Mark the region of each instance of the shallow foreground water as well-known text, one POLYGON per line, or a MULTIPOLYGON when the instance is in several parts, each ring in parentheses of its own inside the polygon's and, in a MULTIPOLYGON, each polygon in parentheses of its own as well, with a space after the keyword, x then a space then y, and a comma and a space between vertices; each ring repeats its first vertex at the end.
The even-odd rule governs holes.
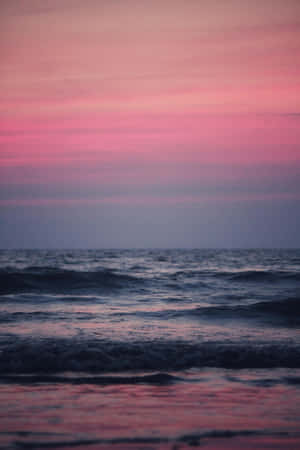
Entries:
POLYGON ((210 449, 236 449, 299 449, 300 442, 300 250, 112 250, 70 251, 0 251, 0 449, 30 448, 147 449, 183 449, 198 445, 210 449))

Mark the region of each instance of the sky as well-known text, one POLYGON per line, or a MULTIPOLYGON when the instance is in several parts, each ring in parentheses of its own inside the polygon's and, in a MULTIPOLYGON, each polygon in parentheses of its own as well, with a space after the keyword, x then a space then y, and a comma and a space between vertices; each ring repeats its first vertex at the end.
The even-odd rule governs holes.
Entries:
POLYGON ((0 0, 0 248, 223 247, 300 247, 300 1, 295 0, 52 0, 0 0))

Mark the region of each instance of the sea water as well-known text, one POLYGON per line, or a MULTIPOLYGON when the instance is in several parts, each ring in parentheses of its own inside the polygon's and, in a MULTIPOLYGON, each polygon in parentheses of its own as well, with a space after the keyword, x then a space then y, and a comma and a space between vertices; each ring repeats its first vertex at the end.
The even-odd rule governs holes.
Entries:
POLYGON ((197 445, 207 448, 265 448, 300 449, 300 250, 169 250, 75 250, 51 251, 23 250, 0 251, 0 448, 56 448, 121 449, 186 448, 197 445))

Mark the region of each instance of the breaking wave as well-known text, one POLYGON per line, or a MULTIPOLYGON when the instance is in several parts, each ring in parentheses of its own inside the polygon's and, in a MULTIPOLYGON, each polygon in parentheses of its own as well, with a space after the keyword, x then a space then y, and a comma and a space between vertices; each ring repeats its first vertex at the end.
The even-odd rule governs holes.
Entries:
POLYGON ((205 367, 242 368, 273 368, 277 367, 300 368, 300 348, 290 343, 269 344, 249 343, 240 344, 216 342, 207 342, 196 344, 174 341, 157 341, 121 342, 90 340, 81 340, 74 338, 50 338, 37 340, 23 339, 8 342, 0 353, 0 370, 1 374, 10 373, 56 373, 69 371, 74 372, 87 372, 112 373, 128 371, 146 371, 163 372, 205 367))

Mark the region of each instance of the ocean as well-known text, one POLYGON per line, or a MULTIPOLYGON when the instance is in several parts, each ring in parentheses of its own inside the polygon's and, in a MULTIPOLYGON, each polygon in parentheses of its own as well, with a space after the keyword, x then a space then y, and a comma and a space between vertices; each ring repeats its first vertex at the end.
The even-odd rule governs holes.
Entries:
POLYGON ((199 447, 209 449, 300 449, 300 250, 149 250, 114 250, 1 250, 0 258, 0 449, 7 449, 160 449, 183 449, 199 447))

